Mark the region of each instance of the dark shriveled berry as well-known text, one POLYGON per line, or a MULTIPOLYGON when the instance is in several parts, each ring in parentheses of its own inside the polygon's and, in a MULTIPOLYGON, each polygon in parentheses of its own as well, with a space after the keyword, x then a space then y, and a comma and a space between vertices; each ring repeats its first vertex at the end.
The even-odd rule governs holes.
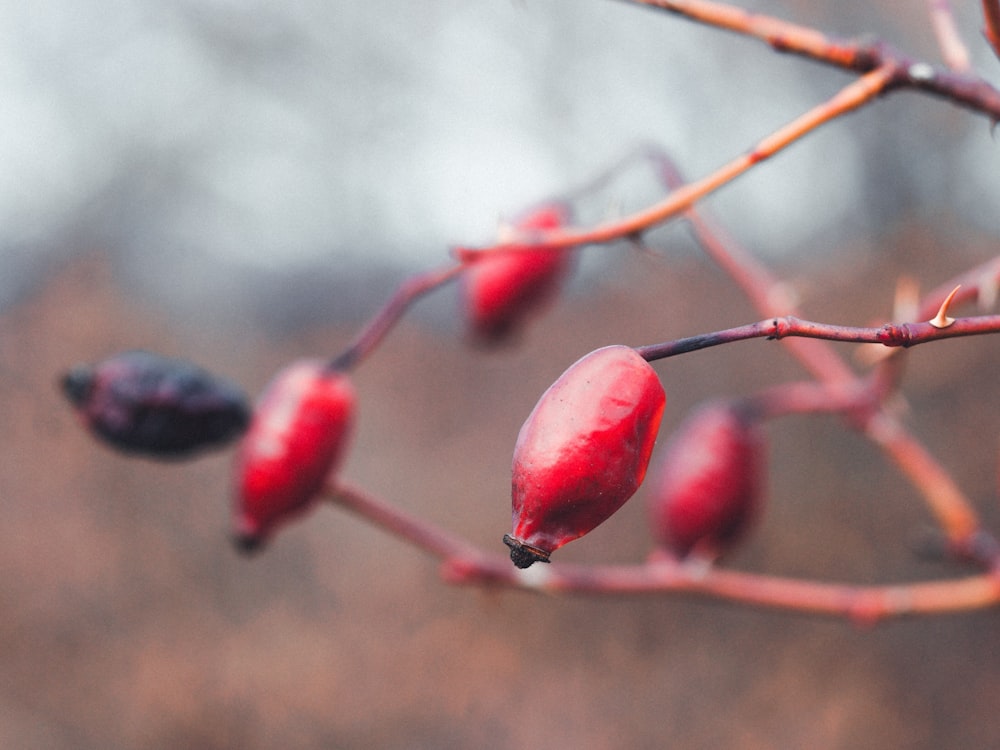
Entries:
POLYGON ((205 450, 226 445, 245 431, 250 421, 250 408, 245 394, 235 385, 189 362, 145 351, 136 350, 119 353, 92 365, 77 365, 61 378, 62 391, 78 413, 83 424, 92 434, 120 451, 160 458, 184 458, 205 450))
POLYGON ((625 346, 609 346, 590 353, 570 367, 545 392, 519 432, 512 463, 512 533, 504 537, 514 564, 523 569, 537 562, 548 562, 551 552, 591 531, 613 514, 633 495, 643 481, 665 405, 665 393, 654 370, 637 352, 625 346))

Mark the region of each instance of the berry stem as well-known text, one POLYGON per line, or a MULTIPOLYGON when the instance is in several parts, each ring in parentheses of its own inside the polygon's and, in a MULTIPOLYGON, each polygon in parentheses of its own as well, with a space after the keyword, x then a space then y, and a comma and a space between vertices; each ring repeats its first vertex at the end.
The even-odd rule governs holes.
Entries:
POLYGON ((450 533, 435 524, 426 521, 357 487, 340 482, 326 488, 326 499, 332 503, 351 511, 377 526, 435 557, 446 560, 453 558, 475 560, 484 556, 477 549, 460 537, 450 533))
POLYGON ((329 361, 327 369, 331 371, 350 371, 374 351, 391 329, 401 318, 411 304, 421 297, 457 277, 465 269, 465 264, 459 263, 421 273, 411 277, 400 284, 394 293, 367 325, 341 353, 329 361))
MULTIPOLYGON (((1000 332, 1000 316, 986 316, 956 319, 948 328, 938 328, 930 323, 888 324, 875 328, 840 326, 804 321, 789 315, 725 330, 664 343, 636 348, 637 352, 649 361, 735 341, 761 337, 777 339, 793 336, 859 343, 878 343, 892 347, 908 347, 944 338, 1000 332)), ((922 493, 929 507, 954 544, 959 545, 979 528, 977 514, 949 474, 942 468, 927 449, 903 428, 898 421, 880 409, 865 420, 863 428, 867 436, 882 448, 922 493)))
POLYGON ((635 347, 636 351, 648 362, 715 346, 756 338, 779 339, 797 337, 854 343, 882 344, 887 347, 901 347, 906 348, 941 339, 995 333, 1000 332, 1000 314, 955 319, 954 323, 945 328, 940 328, 929 322, 896 324, 888 323, 878 327, 861 327, 837 325, 804 320, 793 316, 784 316, 766 319, 759 322, 657 344, 635 347))

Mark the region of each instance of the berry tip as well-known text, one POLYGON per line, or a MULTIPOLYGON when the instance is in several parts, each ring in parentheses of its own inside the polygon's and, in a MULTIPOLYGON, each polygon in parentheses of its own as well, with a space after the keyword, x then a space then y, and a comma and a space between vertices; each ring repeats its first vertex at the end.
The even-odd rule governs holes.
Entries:
POLYGON ((503 538, 503 543, 510 548, 510 557, 515 566, 520 569, 526 569, 536 562, 550 563, 549 557, 550 553, 522 542, 514 538, 510 534, 505 534, 503 538))
POLYGON ((242 532, 232 535, 232 541, 235 548, 239 553, 245 556, 250 556, 260 551, 264 545, 264 541, 263 537, 257 534, 242 532))
POLYGON ((94 374, 92 368, 84 365, 78 365, 62 375, 59 382, 60 389, 71 403, 78 406, 84 403, 91 393, 94 383, 94 374))

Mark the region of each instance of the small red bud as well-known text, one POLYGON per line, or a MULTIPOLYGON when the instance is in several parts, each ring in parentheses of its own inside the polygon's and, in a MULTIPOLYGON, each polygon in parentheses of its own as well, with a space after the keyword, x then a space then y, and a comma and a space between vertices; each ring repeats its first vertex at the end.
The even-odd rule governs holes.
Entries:
MULTIPOLYGON (((481 340, 495 342, 507 336, 531 314, 544 306, 556 292, 569 266, 571 250, 532 249, 529 245, 496 252, 475 262, 465 273, 463 287, 467 313, 473 333, 481 340)), ((569 220, 569 209, 565 204, 555 203, 539 208, 516 223, 517 228, 524 231, 557 229, 569 220)))
POLYGON ((504 538, 516 567, 525 568, 536 562, 548 562, 552 551, 594 529, 621 507, 634 494, 644 477, 665 405, 665 393, 654 370, 638 353, 626 346, 609 346, 587 354, 562 374, 543 395, 520 430, 514 452, 512 470, 512 502, 513 532, 504 538))
POLYGON ((158 458, 181 458, 227 444, 244 432, 250 420, 250 409, 245 395, 236 385, 215 376, 189 362, 145 351, 134 350, 119 353, 93 365, 78 365, 61 377, 61 388, 78 413, 83 424, 92 434, 120 451, 158 458))
POLYGON ((294 363, 278 373, 263 395, 238 453, 236 466, 235 542, 242 551, 252 551, 265 541, 277 526, 310 507, 328 478, 338 467, 352 430, 355 401, 354 387, 345 373, 326 370, 322 361, 304 360, 294 363))
POLYGON ((756 421, 730 402, 710 402, 694 412, 673 435, 655 469, 650 498, 651 524, 657 541, 678 556, 686 556, 695 550, 709 557, 718 556, 738 541, 759 512, 766 448, 764 437, 756 421))

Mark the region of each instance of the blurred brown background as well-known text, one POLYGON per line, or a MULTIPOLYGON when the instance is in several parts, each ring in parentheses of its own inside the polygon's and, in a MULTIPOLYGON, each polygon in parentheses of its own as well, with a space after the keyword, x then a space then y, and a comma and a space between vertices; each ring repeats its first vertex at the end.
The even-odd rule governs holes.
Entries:
MULTIPOLYGON (((176 465, 122 458, 88 439, 62 401, 54 382, 65 366, 136 345, 193 359, 257 392, 276 369, 295 356, 337 351, 354 327, 319 325, 280 335, 179 322, 122 290, 110 261, 97 253, 66 263, 0 319, 0 500, 3 510, 0 552, 0 746, 48 748, 582 748, 990 747, 1000 745, 998 611, 895 622, 864 631, 847 623, 669 597, 565 598, 452 588, 437 579, 436 563, 340 511, 325 507, 287 530, 258 559, 241 559, 227 544, 230 452, 176 465)), ((509 459, 515 433, 540 392, 572 359, 601 344, 651 342, 756 320, 727 279, 696 256, 656 258, 621 249, 586 251, 614 254, 600 283, 576 286, 514 346, 491 352, 467 347, 459 324, 409 317, 359 373, 360 431, 343 473, 347 478, 500 554, 509 522, 509 459)), ((773 423, 770 505, 765 522, 727 565, 834 580, 880 582, 962 574, 959 568, 916 560, 909 543, 930 520, 916 495, 870 446, 826 416, 773 423)), ((907 417, 997 529, 995 459, 1000 411, 995 375, 1000 358, 994 338, 945 342, 912 350, 904 392, 913 412, 907 417)), ((954 227, 912 223, 868 246, 841 247, 836 261, 781 268, 802 290, 808 316, 833 322, 862 324, 888 317, 895 277, 909 270, 929 288, 995 251, 994 243, 954 227)), ((689 355, 657 365, 668 393, 667 431, 701 398, 796 378, 800 373, 777 343, 755 341, 689 355)), ((639 561, 648 548, 641 493, 603 528, 559 552, 560 560, 639 561)), ((454 288, 436 295, 444 309, 454 309, 454 288)))
MULTIPOLYGON (((191 359, 256 393, 291 358, 335 353, 406 274, 440 264, 450 243, 487 240, 495 217, 587 180, 638 141, 652 140, 674 154, 690 178, 706 174, 847 83, 850 76, 773 52, 764 45, 608 0, 301 2, 53 0, 0 6, 0 530, 0 747, 69 749, 376 748, 399 750, 486 748, 1000 748, 1000 654, 997 611, 894 622, 866 631, 841 622, 671 597, 565 598, 453 588, 439 581, 434 561, 335 509, 324 508, 288 529, 259 558, 241 559, 228 543, 231 450, 177 465, 123 458, 88 438, 55 388, 65 367, 135 346, 191 359)), ((543 389, 582 353, 609 343, 646 344, 750 322, 759 317, 677 226, 649 237, 660 258, 623 248, 586 249, 579 274, 555 307, 511 346, 487 352, 465 342, 453 287, 420 302, 357 376, 361 424, 343 476, 502 555, 509 524, 509 461, 517 429, 543 389)), ((708 208, 801 293, 805 316, 857 326, 889 318, 896 279, 906 273, 928 289, 998 252, 998 150, 985 119, 920 96, 898 93, 819 131, 706 201, 708 208)), ((771 424, 770 504, 762 525, 726 565, 778 574, 871 583, 963 575, 961 567, 917 559, 911 546, 931 521, 917 494, 871 446, 827 416, 771 424)), ((1000 529, 997 489, 1000 340, 992 337, 938 343, 907 352, 906 421, 954 474, 991 529, 1000 529)), ((668 394, 664 435, 701 399, 802 377, 779 343, 756 340, 657 364, 668 394)), ((924 3, 766 1, 753 8, 848 36, 870 31, 927 60, 939 60, 924 3)), ((560 561, 641 561, 649 548, 641 493, 606 525, 557 553, 560 561)), ((978 3, 954 4, 978 69, 993 77, 997 62, 979 38, 978 3)), ((648 183, 595 200, 587 219, 660 196, 648 183)))

